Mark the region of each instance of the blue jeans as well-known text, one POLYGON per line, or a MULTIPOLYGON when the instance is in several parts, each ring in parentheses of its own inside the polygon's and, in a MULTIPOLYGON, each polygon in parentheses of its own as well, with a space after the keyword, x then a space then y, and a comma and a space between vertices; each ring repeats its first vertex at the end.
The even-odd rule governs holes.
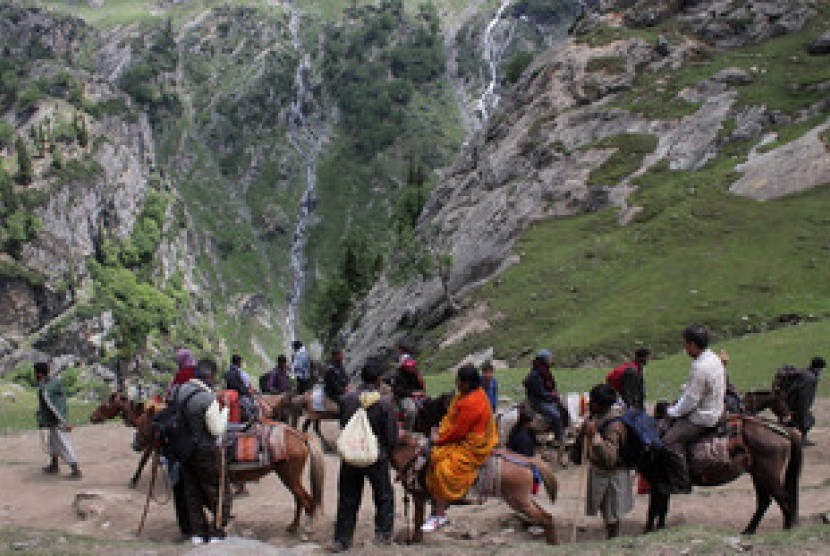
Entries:
POLYGON ((558 442, 563 442, 564 434, 562 420, 558 407, 553 402, 548 402, 544 403, 538 403, 533 405, 533 409, 542 415, 547 422, 551 425, 555 437, 558 442))

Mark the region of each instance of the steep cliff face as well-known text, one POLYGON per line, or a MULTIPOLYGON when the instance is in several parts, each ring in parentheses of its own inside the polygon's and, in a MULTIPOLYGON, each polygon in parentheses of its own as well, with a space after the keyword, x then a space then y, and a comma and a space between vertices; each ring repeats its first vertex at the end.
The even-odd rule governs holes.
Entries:
MULTIPOLYGON (((448 276, 394 286, 382 279, 359 308, 348 335, 350 358, 358 365, 367 355, 391 350, 400 338, 429 349, 432 358, 435 345, 452 336, 454 343, 460 340, 452 317, 460 312, 459 327, 468 312, 480 312, 482 305, 471 306, 470 293, 520 259, 513 251, 516 241, 533 222, 590 213, 614 205, 621 225, 637 217, 642 208, 631 201, 635 178, 662 167, 678 171, 697 171, 732 147, 736 141, 758 141, 778 123, 820 122, 829 115, 826 100, 810 92, 797 102, 802 107, 783 111, 749 98, 748 83, 764 81, 765 68, 723 68, 715 63, 711 74, 683 74, 683 82, 671 82, 669 77, 702 60, 717 60, 731 48, 758 44, 799 30, 818 14, 812 2, 681 2, 611 1, 600 2, 574 25, 573 36, 557 44, 536 59, 482 131, 471 138, 453 166, 446 170, 427 202, 418 224, 421 235, 451 255, 452 265, 448 276), (659 97, 664 104, 654 107, 648 97, 659 97)), ((827 182, 813 162, 814 171, 803 186, 785 187, 790 192, 827 182)), ((815 148, 814 155, 823 161, 828 155, 815 148)), ((501 353, 502 358, 519 357, 519 353, 501 353)), ((735 192, 750 189, 738 183, 735 192)), ((489 315, 491 323, 499 321, 498 315, 489 315)))

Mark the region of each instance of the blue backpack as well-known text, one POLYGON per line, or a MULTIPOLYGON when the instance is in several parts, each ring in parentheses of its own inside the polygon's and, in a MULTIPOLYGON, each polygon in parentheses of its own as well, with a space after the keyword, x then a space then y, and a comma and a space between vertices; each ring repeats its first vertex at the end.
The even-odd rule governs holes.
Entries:
POLYGON ((633 469, 638 467, 651 455, 663 449, 663 445, 657 421, 642 410, 634 409, 627 409, 623 415, 605 424, 605 426, 615 421, 621 421, 626 427, 626 442, 620 449, 620 456, 626 466, 633 469))

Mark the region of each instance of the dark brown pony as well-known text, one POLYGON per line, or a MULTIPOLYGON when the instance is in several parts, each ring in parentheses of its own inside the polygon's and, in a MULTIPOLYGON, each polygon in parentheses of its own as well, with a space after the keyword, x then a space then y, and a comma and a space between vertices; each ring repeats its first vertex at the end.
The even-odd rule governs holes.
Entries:
MULTIPOLYGON (((529 466, 535 466, 541 474, 543 484, 552 503, 556 501, 558 486, 553 470, 540 458, 526 458, 512 453, 508 455, 514 462, 504 458, 500 463, 498 479, 500 495, 513 509, 544 528, 547 543, 557 544, 556 528, 553 516, 536 502, 533 495, 533 472, 529 466), (525 462, 524 466, 515 461, 525 462)), ((413 470, 413 463, 419 458, 423 449, 417 435, 403 431, 398 445, 392 452, 390 459, 393 467, 398 473, 404 487, 412 497, 414 506, 414 517, 413 528, 407 540, 413 542, 423 542, 423 533, 421 527, 424 521, 426 503, 430 496, 424 485, 425 468, 420 471, 413 470)))
MULTIPOLYGON (((307 435, 284 424, 272 423, 264 423, 264 426, 285 427, 284 445, 285 458, 277 461, 274 456, 276 451, 275 442, 277 431, 273 427, 269 436, 269 450, 271 454, 271 465, 241 470, 228 469, 228 475, 232 483, 255 481, 271 472, 275 473, 292 494, 295 501, 295 516, 287 530, 294 532, 298 530, 301 512, 304 510, 310 519, 314 519, 317 509, 322 507, 322 501, 324 482, 324 460, 319 445, 307 435), (307 492, 302 483, 302 476, 307 460, 310 465, 310 482, 311 494, 307 492)), ((152 431, 153 418, 163 405, 150 405, 139 415, 129 414, 129 403, 123 395, 114 395, 93 412, 93 422, 100 422, 104 419, 122 416, 127 424, 135 427, 137 432, 134 446, 143 452, 138 468, 130 481, 130 486, 134 488, 137 484, 145 464, 157 448, 152 431)))
MULTIPOLYGON (((735 469, 731 475, 720 477, 717 482, 707 481, 706 486, 722 485, 733 481, 744 473, 751 475, 756 496, 756 510, 742 534, 754 534, 773 498, 782 510, 785 530, 796 526, 798 521, 798 489, 803 460, 801 435, 797 430, 751 416, 741 417, 743 441, 749 455, 749 463, 735 469)), ((666 472, 667 463, 663 452, 657 454, 653 460, 640 470, 646 479, 652 484, 646 528, 647 532, 657 528, 664 528, 669 506, 669 496, 661 485, 669 484, 666 472)), ((656 415, 660 414, 661 406, 666 402, 661 402, 655 410, 656 415)), ((693 484, 702 484, 692 475, 693 484)))
POLYGON ((785 394, 779 390, 756 390, 745 393, 743 398, 745 411, 749 414, 754 415, 768 408, 778 418, 778 422, 782 424, 789 419, 790 413, 785 394))

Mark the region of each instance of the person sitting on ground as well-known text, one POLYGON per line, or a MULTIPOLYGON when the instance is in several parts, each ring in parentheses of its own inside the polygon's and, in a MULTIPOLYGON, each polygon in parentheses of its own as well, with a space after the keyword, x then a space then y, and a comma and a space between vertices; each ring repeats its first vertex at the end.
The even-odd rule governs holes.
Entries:
POLYGON ((553 431, 556 440, 560 446, 564 446, 564 418, 559 406, 555 380, 551 372, 552 356, 550 351, 543 349, 537 352, 532 364, 532 369, 524 381, 527 401, 531 409, 541 414, 553 431))
POLYGON ((395 375, 393 385, 393 393, 403 414, 404 428, 411 431, 413 429, 418 413, 418 405, 415 398, 423 397, 425 388, 424 379, 418 368, 416 360, 410 356, 401 357, 401 362, 395 375))
POLYGON ((606 382, 613 387, 627 406, 634 409, 644 410, 645 391, 644 368, 650 359, 650 350, 646 348, 639 348, 635 351, 633 359, 613 369, 606 377, 606 382))
POLYGON ((220 521, 221 528, 215 529, 215 519, 208 522, 204 510, 216 512, 220 482, 221 449, 216 440, 224 435, 228 420, 228 407, 221 409, 212 388, 216 372, 216 364, 210 360, 200 360, 196 368, 196 376, 185 384, 176 386, 172 395, 174 401, 182 405, 181 409, 195 440, 195 446, 191 455, 181 463, 181 479, 187 504, 188 520, 194 544, 217 541, 225 537, 224 529, 230 516, 232 499, 228 477, 225 473, 220 521))
POLYGON ((667 415, 674 420, 663 437, 663 441, 669 461, 668 471, 672 494, 687 493, 691 492, 691 482, 686 457, 686 446, 699 438, 708 430, 717 425, 724 413, 725 377, 725 370, 719 357, 708 348, 709 342, 708 332, 703 326, 696 325, 686 328, 683 333, 684 346, 688 355, 694 359, 691 365, 690 372, 680 399, 667 409, 667 415))
POLYGON ((498 382, 494 376, 494 367, 491 361, 488 360, 483 363, 481 368, 482 382, 482 387, 487 395, 494 415, 497 413, 498 403, 498 382))
POLYGON ((634 508, 632 474, 620 456, 620 449, 624 446, 627 432, 626 427, 618 418, 623 415, 623 408, 616 404, 617 392, 609 384, 600 384, 591 389, 589 399, 590 417, 585 422, 580 436, 583 442, 589 442, 586 453, 590 463, 586 497, 586 514, 590 516, 601 514, 605 526, 607 539, 619 536, 621 518, 634 508))
POLYGON ((537 441, 536 434, 532 426, 532 414, 523 407, 520 407, 517 422, 511 430, 508 436, 507 449, 524 456, 531 458, 535 456, 537 441))
POLYGON ((378 441, 378 460, 368 467, 357 467, 342 460, 339 474, 337 511, 332 552, 344 552, 351 547, 364 486, 364 480, 368 479, 372 488, 375 507, 375 545, 391 545, 394 520, 394 492, 391 480, 390 463, 391 452, 397 445, 399 435, 396 411, 391 399, 380 394, 382 363, 369 360, 361 370, 361 384, 355 389, 348 392, 341 398, 340 425, 344 428, 360 406, 364 407, 373 433, 378 441))
POLYGON ((48 429, 48 440, 47 445, 50 464, 42 469, 45 474, 59 474, 59 458, 69 465, 71 470, 68 478, 77 480, 82 478, 75 453, 69 435, 72 429, 68 419, 68 411, 66 395, 59 377, 49 377, 49 365, 44 362, 36 362, 34 366, 34 377, 38 387, 38 398, 37 423, 39 428, 48 429))
POLYGON ((342 348, 336 347, 331 350, 331 361, 323 377, 324 385, 324 392, 326 399, 327 410, 334 412, 339 410, 341 397, 346 394, 349 386, 349 377, 343 364, 344 354, 342 348))
POLYGON ((432 448, 426 476, 426 485, 433 501, 432 514, 422 527, 423 532, 434 531, 447 523, 446 510, 449 504, 464 497, 475 480, 479 469, 491 454, 498 441, 498 433, 487 396, 481 387, 481 378, 474 365, 464 365, 458 369, 456 381, 457 392, 438 428, 431 434, 432 448))
POLYGON ((725 382, 726 386, 724 402, 726 412, 730 414, 739 414, 743 412, 743 401, 739 392, 729 379, 729 374, 727 370, 727 366, 730 360, 728 352, 723 348, 718 354, 725 371, 725 382))

